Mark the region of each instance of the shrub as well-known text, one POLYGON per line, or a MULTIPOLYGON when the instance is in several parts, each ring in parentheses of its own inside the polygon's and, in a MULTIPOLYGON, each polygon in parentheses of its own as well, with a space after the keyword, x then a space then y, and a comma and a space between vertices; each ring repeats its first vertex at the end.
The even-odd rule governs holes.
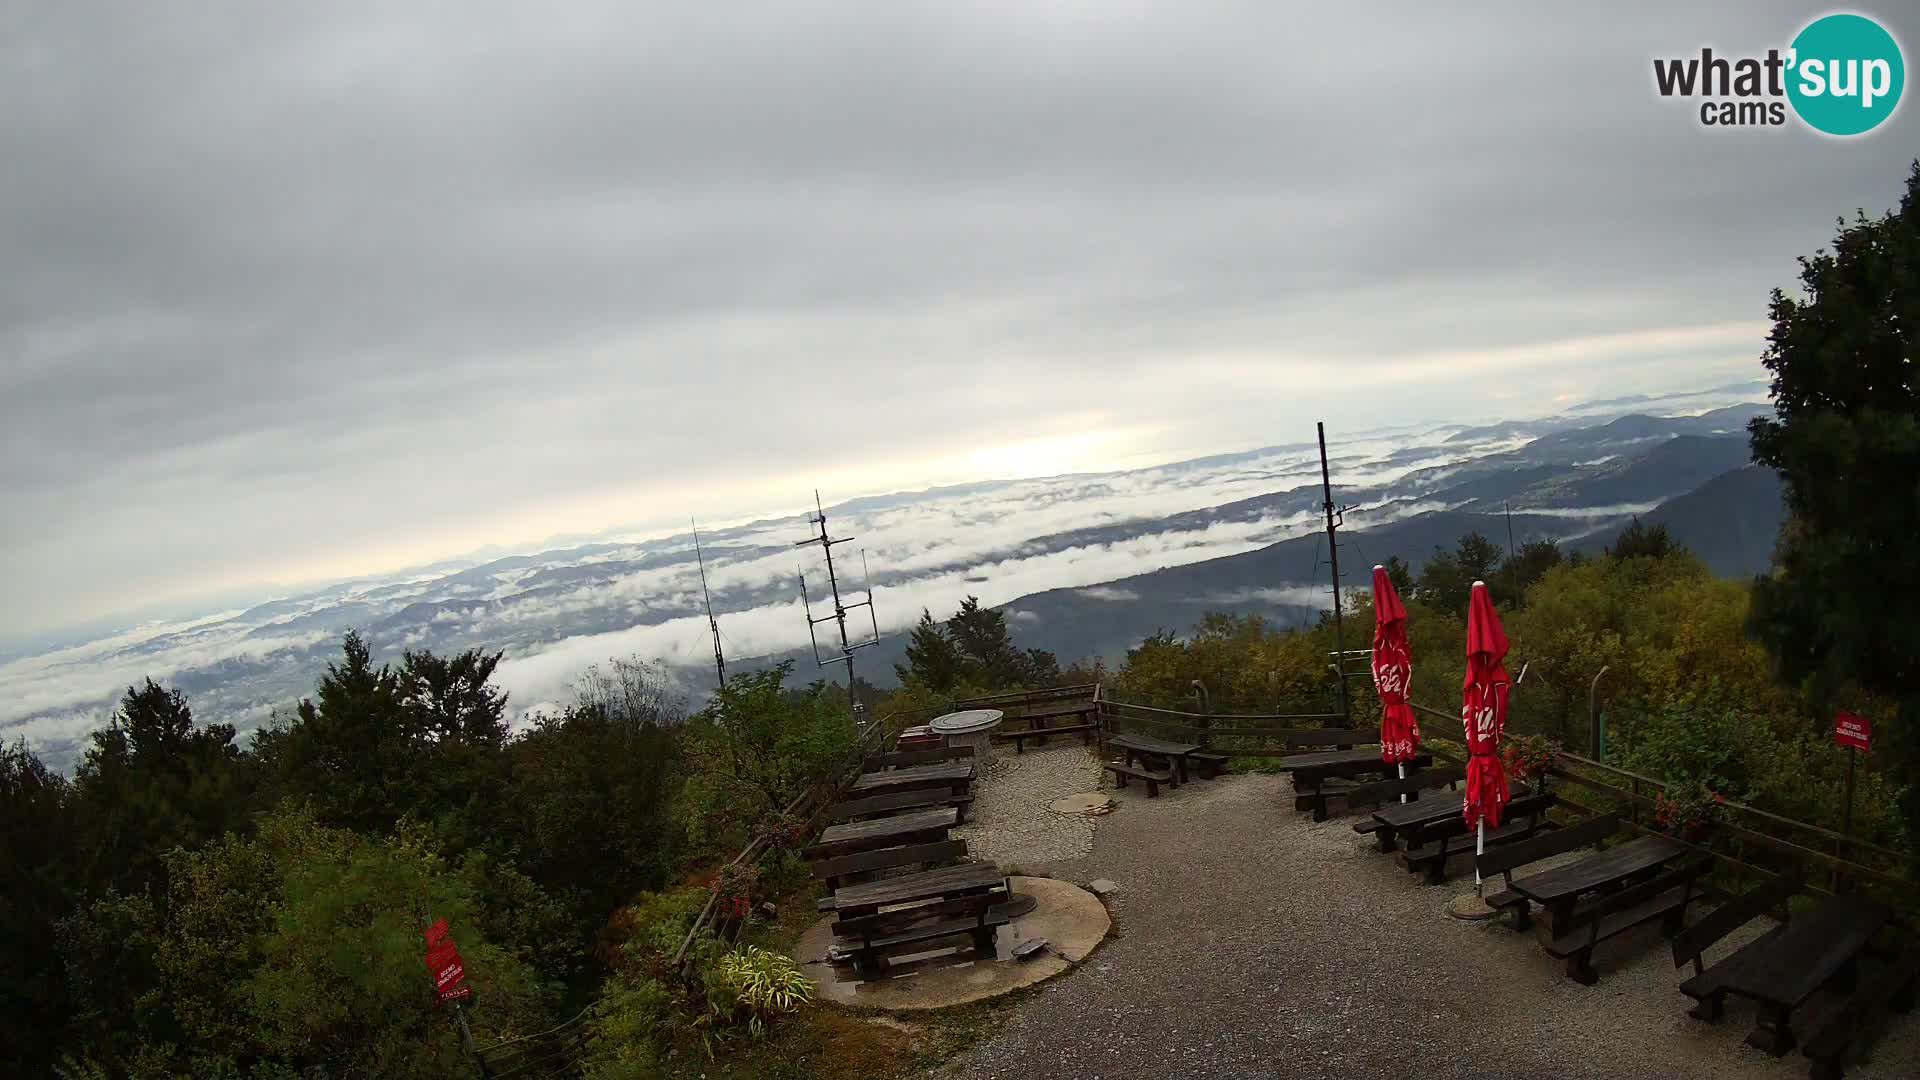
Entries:
POLYGON ((769 1023, 795 1012, 812 1001, 814 986, 801 973, 796 962, 783 954, 748 945, 727 954, 715 966, 719 982, 725 987, 729 1010, 736 1016, 744 1015, 750 1032, 756 1036, 762 1034, 769 1023))

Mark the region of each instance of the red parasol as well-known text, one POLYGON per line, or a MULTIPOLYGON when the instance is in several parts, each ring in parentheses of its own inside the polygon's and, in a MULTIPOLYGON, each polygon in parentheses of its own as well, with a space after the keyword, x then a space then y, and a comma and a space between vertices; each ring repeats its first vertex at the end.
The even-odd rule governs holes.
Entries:
POLYGON ((1469 826, 1499 827, 1509 795, 1508 783, 1498 751, 1507 713, 1510 682, 1503 663, 1510 647, 1483 581, 1473 583, 1466 632, 1467 667, 1463 687, 1462 719, 1469 758, 1463 816, 1469 826))
POLYGON ((1402 764, 1416 757, 1421 740, 1414 714, 1406 696, 1410 682, 1411 664, 1406 611, 1384 567, 1375 565, 1373 573, 1374 607, 1376 626, 1372 649, 1372 667, 1374 683, 1382 704, 1381 736, 1382 758, 1388 764, 1402 764))

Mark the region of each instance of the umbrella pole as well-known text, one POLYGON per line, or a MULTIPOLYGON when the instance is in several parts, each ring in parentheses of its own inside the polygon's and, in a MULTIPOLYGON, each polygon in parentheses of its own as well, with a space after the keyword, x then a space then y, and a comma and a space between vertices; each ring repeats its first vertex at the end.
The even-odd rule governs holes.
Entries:
MULTIPOLYGON (((1397 766, 1398 779, 1403 780, 1406 778, 1406 772, 1405 763, 1401 762, 1397 766)), ((1403 792, 1400 796, 1400 801, 1403 805, 1408 802, 1408 795, 1403 792)))
POLYGON ((1486 829, 1484 816, 1477 823, 1476 842, 1476 861, 1475 882, 1476 896, 1481 895, 1483 886, 1481 875, 1478 864, 1478 857, 1484 854, 1485 836, 1486 829))

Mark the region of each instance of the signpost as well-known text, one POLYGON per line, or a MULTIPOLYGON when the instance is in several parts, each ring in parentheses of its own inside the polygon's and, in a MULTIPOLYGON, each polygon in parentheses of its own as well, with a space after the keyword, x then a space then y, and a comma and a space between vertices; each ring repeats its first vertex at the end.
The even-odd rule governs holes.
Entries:
POLYGON ((423 961, 434 982, 437 998, 442 1004, 451 1004, 462 1041, 463 1048, 474 1061, 483 1080, 489 1076, 484 1060, 477 1054, 462 1003, 473 998, 472 989, 466 982, 464 964, 445 919, 439 919, 423 931, 426 949, 423 961))
MULTIPOLYGON (((1855 790, 1857 757, 1859 752, 1871 752, 1871 724, 1868 718, 1847 711, 1838 711, 1835 717, 1834 743, 1848 750, 1848 765, 1845 788, 1845 806, 1840 840, 1835 854, 1840 858, 1845 859, 1845 846, 1850 836, 1855 790)), ((1838 868, 1836 867, 1832 883, 1834 891, 1838 892, 1838 868)))

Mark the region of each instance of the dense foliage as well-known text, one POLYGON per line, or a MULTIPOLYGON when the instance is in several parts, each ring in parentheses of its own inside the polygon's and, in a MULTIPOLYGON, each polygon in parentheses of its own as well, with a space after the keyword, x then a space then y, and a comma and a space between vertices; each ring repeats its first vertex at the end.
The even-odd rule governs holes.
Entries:
MULTIPOLYGON (((689 717, 659 670, 629 660, 587 670, 570 705, 509 731, 506 697, 491 682, 501 654, 405 652, 397 665, 380 663, 360 636, 350 633, 311 697, 240 745, 231 726, 197 723, 184 696, 150 681, 129 691, 70 779, 52 772, 20 744, 0 751, 0 838, 8 865, 0 927, 9 972, 0 985, 0 1051, 7 1075, 199 1077, 436 1077, 469 1074, 449 1014, 437 1006, 423 965, 421 931, 432 919, 448 918, 476 990, 469 1017, 481 1043, 545 1029, 592 1001, 630 929, 616 913, 633 898, 670 888, 741 845, 753 830, 848 751, 853 735, 844 693, 821 684, 788 688, 786 666, 740 675, 704 709, 689 717)), ((761 1027, 800 991, 758 959, 739 1024, 761 1027)), ((782 888, 794 884, 792 855, 777 851, 766 880, 782 888)))
POLYGON ((1801 296, 1774 291, 1771 307, 1773 325, 1763 362, 1771 372, 1776 418, 1754 421, 1751 437, 1756 460, 1777 469, 1785 480, 1788 515, 1779 539, 1774 574, 1757 585, 1754 622, 1786 676, 1829 704, 1854 704, 1853 695, 1882 695, 1892 703, 1894 723, 1884 725, 1883 754, 1907 789, 1907 828, 1920 830, 1920 651, 1913 648, 1911 623, 1920 605, 1920 561, 1913 558, 1914 537, 1920 536, 1920 321, 1920 164, 1915 164, 1898 210, 1872 220, 1863 213, 1840 226, 1831 248, 1801 259, 1801 296))

